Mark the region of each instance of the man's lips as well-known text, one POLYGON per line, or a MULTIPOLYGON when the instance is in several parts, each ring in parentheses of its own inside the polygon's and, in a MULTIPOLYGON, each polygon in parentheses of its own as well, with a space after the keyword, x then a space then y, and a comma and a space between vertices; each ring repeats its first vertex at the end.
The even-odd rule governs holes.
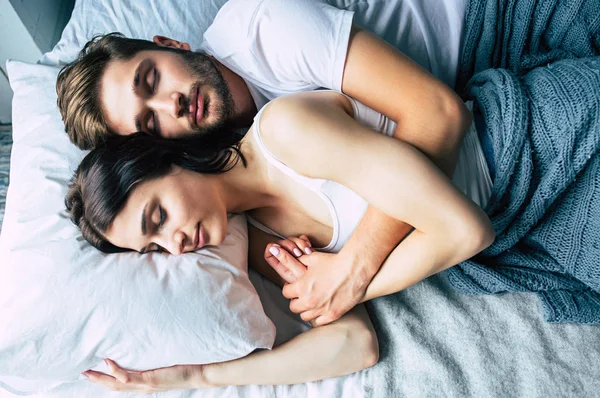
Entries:
POLYGON ((199 93, 198 94, 196 102, 196 115, 195 117, 196 121, 196 125, 203 118, 204 112, 204 96, 199 93))
POLYGON ((200 88, 198 87, 192 100, 189 106, 190 123, 197 126, 199 121, 202 119, 204 112, 204 96, 200 92, 200 88))

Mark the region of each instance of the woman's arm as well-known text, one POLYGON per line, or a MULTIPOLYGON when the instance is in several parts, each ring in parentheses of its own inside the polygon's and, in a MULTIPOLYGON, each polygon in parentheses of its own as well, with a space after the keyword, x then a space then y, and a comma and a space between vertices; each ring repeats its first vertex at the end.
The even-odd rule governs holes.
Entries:
MULTIPOLYGON (((457 95, 448 87, 396 49, 374 35, 353 25, 349 41, 342 83, 342 91, 397 122, 393 137, 410 144, 430 158, 448 177, 452 176, 463 137, 471 122, 471 114, 457 95)), ((314 305, 309 318, 322 325, 337 319, 361 300, 370 282, 390 253, 412 229, 410 225, 390 217, 375 207, 369 206, 357 227, 340 252, 327 258, 327 271, 317 273, 310 269, 303 277, 301 284, 311 287, 310 293, 305 298, 314 305)))
MULTIPOLYGON (((342 82, 342 91, 398 123, 393 137, 410 144, 430 158, 448 177, 452 177, 463 136, 471 122, 471 114, 457 95, 452 90, 395 48, 376 36, 353 25, 349 41, 342 82)), ((390 253, 412 229, 410 225, 390 217, 375 207, 370 205, 353 233, 340 252, 327 258, 327 272, 314 273, 310 268, 299 283, 312 288, 306 299, 313 303, 310 319, 321 325, 337 319, 361 300, 368 285, 390 253)))
POLYGON ((269 351, 265 350, 251 354, 244 358, 222 363, 209 365, 204 368, 202 375, 205 382, 212 386, 259 384, 268 385, 301 383, 349 374, 373 366, 378 360, 378 345, 376 335, 364 307, 360 304, 337 321, 321 327, 314 328, 269 351))
POLYGON ((306 249, 312 246, 307 236, 303 235, 298 238, 290 238, 283 240, 262 231, 248 222, 248 240, 249 238, 248 264, 254 269, 262 275, 282 288, 286 283, 290 283, 294 282, 302 276, 306 272, 306 267, 300 264, 292 264, 289 268, 278 264, 269 265, 267 258, 273 255, 266 249, 271 247, 270 244, 278 245, 278 250, 282 248, 286 250, 291 255, 295 250, 299 250, 295 256, 306 254, 306 249))
MULTIPOLYGON (((416 231, 395 249, 404 253, 405 266, 411 269, 410 280, 404 280, 389 290, 397 291, 417 281, 471 257, 491 243, 494 235, 490 221, 482 210, 453 186, 449 179, 420 152, 405 143, 377 134, 356 122, 345 111, 344 98, 334 93, 316 93, 299 94, 278 99, 269 104, 262 115, 260 128, 264 143, 282 161, 300 173, 315 178, 322 178, 336 181, 350 188, 370 203, 390 216, 414 226, 416 231), (417 250, 426 250, 428 254, 418 256, 417 250)), ((293 289, 294 283, 283 290, 287 297, 303 297, 293 289)), ((309 304, 298 300, 293 312, 305 307, 309 309, 309 304)))
POLYGON ((277 385, 303 383, 349 374, 373 366, 378 360, 378 345, 376 336, 364 307, 359 305, 337 321, 328 325, 312 329, 271 350, 256 352, 237 360, 207 365, 179 365, 141 372, 131 371, 120 367, 110 360, 106 361, 111 371, 110 375, 94 371, 83 372, 90 381, 116 391, 131 391, 145 394, 176 389, 192 389, 241 385, 277 385))
POLYGON ((475 233, 470 236, 465 236, 463 242, 440 235, 427 234, 419 231, 415 231, 395 248, 371 281, 361 302, 400 291, 430 276, 465 260, 490 245, 493 241, 493 233, 475 233), (464 252, 473 254, 465 258, 464 252))
MULTIPOLYGON (((205 366, 201 374, 202 382, 212 386, 220 386, 258 384, 269 385, 303 383, 352 373, 374 365, 378 359, 378 345, 376 335, 367 313, 363 306, 359 305, 337 321, 322 327, 315 327, 272 349, 255 352, 241 359, 205 366)), ((273 278, 273 270, 265 261, 265 246, 277 242, 284 245, 278 238, 264 232, 249 224, 249 264, 264 276, 276 283, 293 282, 303 271, 292 272, 273 278)), ((279 249, 291 255, 289 250, 279 249)), ((301 264, 295 266, 304 268, 301 264)))
MULTIPOLYGON (((364 306, 360 305, 335 322, 321 327, 315 327, 272 349, 255 352, 245 357, 227 362, 204 365, 179 365, 142 372, 129 371, 108 360, 111 376, 95 371, 88 371, 83 374, 91 381, 115 391, 129 391, 148 393, 178 389, 190 389, 252 384, 273 385, 302 383, 345 375, 373 366, 378 360, 379 353, 377 337, 364 306)), ((263 232, 249 224, 249 263, 266 277, 279 284, 294 280, 294 276, 286 270, 277 270, 281 276, 275 274, 264 259, 265 245, 278 242, 278 238, 263 232)), ((305 268, 298 263, 294 266, 305 268)), ((291 264, 289 269, 295 268, 291 264)), ((299 273, 304 271, 298 268, 299 273)))

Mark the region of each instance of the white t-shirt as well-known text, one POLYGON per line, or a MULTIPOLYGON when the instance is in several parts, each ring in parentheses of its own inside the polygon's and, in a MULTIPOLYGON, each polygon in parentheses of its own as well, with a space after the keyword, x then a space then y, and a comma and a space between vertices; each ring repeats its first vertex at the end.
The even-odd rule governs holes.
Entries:
POLYGON ((201 50, 210 54, 245 80, 259 110, 270 100, 289 93, 326 88, 341 91, 343 73, 349 41, 351 27, 353 22, 382 37, 452 87, 456 77, 466 0, 230 0, 220 10, 213 23, 204 34, 204 40, 201 50))

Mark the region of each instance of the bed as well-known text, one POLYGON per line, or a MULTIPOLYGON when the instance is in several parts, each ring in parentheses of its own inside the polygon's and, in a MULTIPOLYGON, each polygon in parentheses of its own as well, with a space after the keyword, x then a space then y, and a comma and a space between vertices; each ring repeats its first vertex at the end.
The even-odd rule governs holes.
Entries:
MULTIPOLYGON (((175 391, 152 395, 158 397, 200 398, 205 397, 427 397, 435 396, 520 397, 600 397, 600 330, 597 326, 547 323, 542 319, 538 299, 530 294, 482 295, 466 295, 456 292, 442 275, 436 275, 402 292, 366 303, 377 332, 380 348, 380 361, 374 367, 348 376, 291 386, 262 386, 230 387, 211 390, 175 391)), ((144 0, 143 4, 116 0, 77 0, 72 18, 56 48, 42 57, 41 64, 58 65, 74 55, 74 50, 81 47, 90 35, 119 29, 125 34, 148 38, 155 33, 187 37, 195 49, 199 44, 202 36, 189 34, 184 25, 174 26, 173 21, 185 20, 185 6, 199 2, 179 2, 177 7, 167 7, 159 0, 144 0), (145 21, 144 26, 135 26, 137 20, 145 21)), ((40 381, 17 379, 0 376, 0 395, 9 397, 27 395, 34 397, 123 397, 136 395, 108 391, 83 380, 64 382, 40 381)), ((261 299, 265 311, 286 339, 308 327, 288 311, 286 301, 274 285, 255 274, 251 274, 251 280, 261 299)), ((205 1, 207 6, 204 13, 197 15, 202 24, 207 24, 225 0, 205 1)), ((346 0, 335 3, 351 9, 363 6, 361 2, 346 0)))
MULTIPOLYGON (((458 294, 440 277, 433 277, 396 295, 373 300, 367 307, 377 330, 380 346, 380 362, 372 368, 348 376, 311 383, 289 386, 254 386, 155 394, 156 397, 202 398, 207 397, 393 397, 507 397, 597 397, 600 386, 598 365, 600 358, 600 345, 598 327, 563 324, 547 324, 540 317, 538 303, 531 294, 515 294, 500 296, 469 296, 458 294)), ((106 391, 85 381, 62 385, 53 390, 33 397, 113 397, 136 396, 106 391)))

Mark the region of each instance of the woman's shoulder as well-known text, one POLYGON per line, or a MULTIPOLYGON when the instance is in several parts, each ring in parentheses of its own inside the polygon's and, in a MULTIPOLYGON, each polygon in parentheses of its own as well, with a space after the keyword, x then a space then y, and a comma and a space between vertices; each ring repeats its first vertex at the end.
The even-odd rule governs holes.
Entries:
POLYGON ((277 122, 306 114, 306 112, 310 112, 324 107, 340 109, 352 116, 353 112, 350 98, 339 92, 331 90, 318 90, 316 91, 307 91, 290 94, 279 97, 269 102, 261 111, 261 122, 267 124, 277 122))
MULTIPOLYGON (((350 101, 345 95, 335 91, 325 90, 302 92, 291 94, 276 98, 263 107, 255 119, 253 128, 258 129, 259 135, 268 147, 293 144, 295 140, 311 140, 311 131, 316 131, 315 123, 319 120, 318 116, 327 113, 342 111, 351 116, 353 115, 353 108, 350 101)), ((296 146, 301 144, 297 141, 296 146)))
POLYGON ((348 145, 351 141, 351 134, 346 134, 357 124, 353 117, 353 109, 350 100, 344 95, 334 91, 312 91, 283 96, 272 101, 263 108, 255 119, 253 127, 254 133, 265 149, 282 162, 302 174, 310 177, 327 179, 327 174, 323 168, 332 160, 332 152, 336 152, 340 147, 348 145))

